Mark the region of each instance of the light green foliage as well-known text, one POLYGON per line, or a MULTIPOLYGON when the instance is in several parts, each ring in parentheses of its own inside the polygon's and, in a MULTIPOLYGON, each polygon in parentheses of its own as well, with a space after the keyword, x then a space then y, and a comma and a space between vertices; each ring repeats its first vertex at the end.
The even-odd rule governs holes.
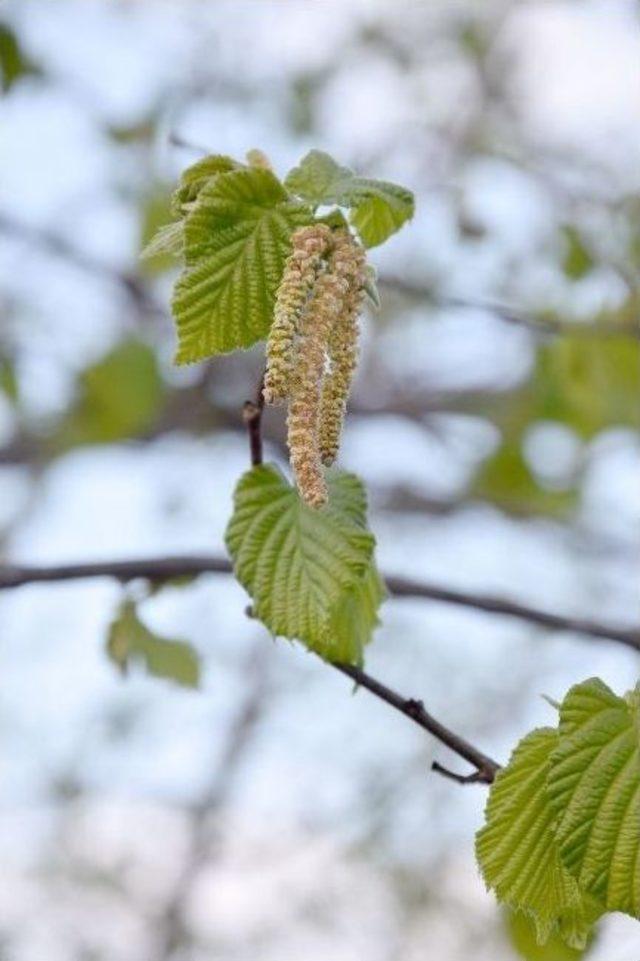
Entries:
POLYGON ((377 285, 377 273, 375 269, 372 265, 367 265, 365 269, 366 277, 364 288, 366 294, 370 302, 376 310, 379 310, 381 306, 381 302, 377 285))
POLYGON ((471 492, 474 496, 493 501, 506 510, 516 513, 538 512, 550 515, 563 515, 575 504, 577 495, 574 487, 559 490, 547 489, 541 486, 525 459, 523 450, 524 438, 518 429, 507 431, 500 446, 482 465, 472 483, 471 492))
POLYGON ((16 404, 19 398, 19 386, 14 363, 7 357, 0 357, 0 390, 11 403, 16 404))
POLYGON ((159 185, 147 194, 141 206, 140 240, 142 269, 147 273, 158 273, 168 269, 174 265, 176 258, 182 256, 183 246, 183 221, 166 222, 171 215, 171 197, 168 191, 159 185))
POLYGON ((247 168, 218 175, 201 188, 194 208, 187 214, 184 225, 185 270, 175 286, 173 305, 179 336, 177 363, 191 363, 212 355, 250 346, 268 333, 272 320, 275 295, 290 248, 290 237, 295 229, 311 221, 311 212, 304 204, 290 200, 284 188, 270 171, 257 168, 247 168))
POLYGON ((511 944, 519 957, 527 961, 579 961, 587 955, 592 939, 590 939, 586 949, 579 949, 569 946, 556 934, 551 935, 545 944, 540 944, 537 939, 535 926, 527 915, 520 912, 508 911, 505 917, 505 924, 508 937, 511 944))
POLYGON ((219 175, 242 167, 231 158, 224 155, 209 155, 196 162, 185 170, 181 176, 180 181, 172 199, 171 208, 174 215, 181 216, 189 212, 204 187, 214 182, 219 175))
POLYGON ((233 559, 236 576, 252 597, 254 614, 275 634, 298 640, 327 659, 355 663, 362 661, 362 652, 377 621, 377 609, 383 597, 383 588, 374 566, 374 537, 366 530, 366 498, 360 481, 354 475, 332 471, 329 475, 329 504, 320 510, 309 509, 275 466, 263 465, 244 473, 236 489, 233 515, 226 532, 226 544, 233 559))
POLYGON ((315 206, 335 204, 349 209, 351 222, 366 247, 373 247, 382 243, 412 217, 414 212, 414 199, 411 191, 392 183, 356 176, 349 168, 338 165, 329 154, 313 149, 304 157, 299 166, 293 169, 284 180, 286 188, 315 206))
POLYGON ((617 696, 600 680, 592 679, 571 689, 563 702, 560 714, 560 740, 553 755, 548 794, 557 820, 556 836, 564 862, 583 888, 598 897, 609 910, 618 910, 638 918, 640 913, 640 689, 625 699, 617 696))
POLYGON ((559 728, 537 729, 521 741, 506 768, 498 774, 487 804, 486 823, 477 836, 477 855, 486 883, 505 904, 532 916, 542 943, 556 930, 567 944, 581 948, 591 925, 604 910, 619 911, 640 917, 640 690, 619 698, 599 679, 590 679, 572 688, 561 703, 559 728))
MULTIPOLYGON (((193 363, 217 354, 248 347, 269 334, 276 294, 295 228, 316 222, 314 208, 320 205, 334 205, 334 210, 316 219, 335 227, 347 224, 340 208, 348 209, 351 223, 367 247, 382 243, 414 214, 413 194, 399 185, 358 177, 322 152, 312 151, 288 176, 284 186, 268 167, 268 161, 257 150, 248 154, 248 167, 224 155, 210 155, 185 170, 171 201, 171 213, 178 219, 159 228, 153 238, 145 231, 143 256, 154 270, 167 267, 167 257, 184 256, 185 268, 174 289, 173 310, 178 330, 177 363, 193 363)), ((374 275, 367 281, 367 293, 374 304, 379 303, 374 275)))
POLYGON ((175 257, 182 255, 184 246, 184 230, 182 222, 176 221, 160 226, 151 239, 144 247, 141 253, 141 258, 146 261, 168 256, 175 257))
POLYGON ((6 24, 0 24, 0 88, 5 93, 9 91, 18 80, 25 76, 32 75, 39 75, 41 71, 25 54, 13 30, 6 24))
POLYGON ((77 400, 54 440, 57 446, 65 446, 89 443, 106 443, 138 435, 151 427, 159 413, 164 394, 164 390, 154 351, 147 345, 135 339, 130 339, 120 343, 117 347, 95 364, 83 371, 79 379, 77 400))
POLYGON ((532 389, 532 402, 538 407, 531 414, 561 420, 587 440, 607 427, 619 425, 637 428, 640 424, 640 406, 637 399, 640 394, 640 343, 632 337, 618 336, 581 336, 575 335, 556 339, 541 349, 532 389))
POLYGON ((107 641, 107 654, 123 675, 127 674, 132 664, 141 664, 150 675, 169 680, 186 687, 198 687, 200 678, 200 667, 199 658, 193 647, 186 642, 166 639, 150 631, 139 618, 134 601, 124 600, 115 619, 110 626, 107 641))
POLYGON ((571 945, 578 948, 584 946, 591 924, 592 912, 576 881, 562 862, 554 835, 554 813, 547 795, 547 781, 550 758, 558 743, 558 733, 552 728, 541 728, 530 733, 517 746, 507 766, 499 772, 490 793, 486 809, 486 824, 478 834, 476 846, 478 860, 487 885, 494 890, 500 902, 530 915, 535 923, 538 941, 545 942, 555 930, 571 945))
MULTIPOLYGON (((579 440, 588 441, 607 428, 623 426, 638 430, 640 426, 640 343, 632 336, 620 334, 593 334, 577 332, 553 338, 539 346, 534 367, 528 382, 502 397, 492 398, 484 409, 476 405, 474 413, 484 413, 502 430, 502 444, 481 466, 471 485, 471 494, 494 501, 509 510, 564 515, 576 504, 580 478, 579 470, 566 480, 566 485, 551 488, 540 480, 522 455, 526 434, 533 424, 544 420, 570 428, 579 440)), ((602 318, 602 322, 622 326, 626 321, 628 308, 602 318)))
POLYGON ((595 266, 595 262, 580 233, 574 225, 565 225, 562 230, 566 246, 562 267, 565 274, 572 280, 579 280, 588 274, 595 266))

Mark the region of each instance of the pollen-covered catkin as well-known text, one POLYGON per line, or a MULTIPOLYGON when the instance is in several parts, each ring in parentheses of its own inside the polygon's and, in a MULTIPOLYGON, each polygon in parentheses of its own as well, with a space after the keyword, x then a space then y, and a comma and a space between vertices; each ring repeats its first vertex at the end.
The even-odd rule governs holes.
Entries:
POLYGON ((299 337, 296 344, 294 372, 291 381, 291 391, 287 425, 291 464, 301 496, 312 507, 320 507, 326 503, 328 494, 320 456, 318 435, 321 388, 325 368, 328 342, 333 327, 343 308, 345 295, 348 289, 347 281, 333 271, 334 263, 331 257, 326 271, 318 277, 311 297, 300 319, 299 337))
POLYGON ((331 367, 324 379, 321 394, 319 422, 319 451, 322 463, 328 466, 333 463, 337 455, 346 409, 347 400, 357 362, 358 340, 358 320, 364 296, 365 264, 365 254, 361 247, 347 234, 337 239, 335 253, 333 258, 335 273, 346 281, 348 288, 341 311, 332 328, 328 343, 328 354, 331 367))
POLYGON ((300 317, 323 263, 323 258, 332 243, 330 230, 326 225, 318 224, 297 229, 292 236, 292 251, 286 263, 281 282, 277 290, 274 311, 274 320, 267 342, 267 364, 263 392, 264 399, 267 404, 282 404, 289 394, 293 356, 293 347, 300 317))

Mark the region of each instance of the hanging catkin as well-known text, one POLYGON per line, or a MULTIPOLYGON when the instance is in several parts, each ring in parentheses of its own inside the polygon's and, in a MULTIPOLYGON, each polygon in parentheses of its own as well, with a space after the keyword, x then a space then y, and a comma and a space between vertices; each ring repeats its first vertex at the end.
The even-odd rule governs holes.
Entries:
POLYGON ((325 225, 319 224, 298 229, 292 236, 292 252, 287 260, 281 282, 278 288, 274 310, 274 320, 267 343, 267 363, 263 393, 265 402, 269 404, 279 404, 285 401, 289 393, 294 341, 301 313, 313 288, 325 254, 331 244, 331 230, 325 225))
POLYGON ((313 293, 300 320, 299 336, 296 345, 294 370, 292 378, 288 420, 288 440, 291 464, 301 496, 310 506, 320 507, 327 501, 327 490, 320 455, 318 438, 321 388, 326 362, 328 339, 343 307, 347 284, 332 271, 331 258, 327 270, 318 277, 313 293))
POLYGON ((363 249, 346 233, 337 239, 334 259, 335 274, 345 280, 348 288, 344 298, 342 309, 331 331, 328 343, 330 370, 325 376, 322 384, 319 419, 319 451, 322 462, 327 466, 333 463, 337 455, 346 409, 348 395, 357 363, 358 337, 358 320, 364 295, 364 279, 365 255, 363 249))
POLYGON ((327 503, 327 491, 323 465, 332 463, 337 453, 348 393, 357 359, 358 315, 362 304, 365 257, 364 251, 347 230, 332 231, 325 224, 297 229, 292 238, 292 250, 277 292, 273 326, 268 339, 264 394, 265 403, 273 404, 289 400, 287 427, 291 463, 300 495, 314 509, 327 503))

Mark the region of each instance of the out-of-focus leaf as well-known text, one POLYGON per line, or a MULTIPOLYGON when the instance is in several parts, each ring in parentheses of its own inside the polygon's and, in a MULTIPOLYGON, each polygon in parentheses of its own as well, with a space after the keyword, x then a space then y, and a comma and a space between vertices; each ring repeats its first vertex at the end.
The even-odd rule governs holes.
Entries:
POLYGON ((471 486, 471 493, 476 496, 494 502, 498 505, 518 513, 545 513, 553 515, 563 514, 576 503, 577 491, 573 488, 562 490, 553 490, 543 487, 537 480, 523 457, 520 435, 516 435, 506 439, 492 456, 482 465, 471 486))
POLYGON ((585 439, 589 439, 600 431, 613 426, 640 427, 640 343, 631 337, 617 336, 581 336, 576 335, 559 338, 541 348, 531 388, 536 408, 531 414, 535 418, 560 420, 585 439))
POLYGON ((114 125, 109 127, 107 131, 112 140, 119 144, 127 145, 131 144, 148 142, 152 140, 156 131, 157 118, 152 116, 132 125, 118 126, 114 125))
POLYGON ((14 31, 6 24, 0 24, 0 85, 2 90, 6 92, 22 77, 28 75, 40 75, 41 71, 25 54, 14 31))
POLYGON ((574 225, 565 225, 562 229, 565 245, 565 252, 562 264, 562 268, 567 277, 573 280, 580 280, 594 268, 595 262, 592 255, 586 246, 580 233, 574 225))
POLYGON ((106 443, 138 435, 152 426, 159 412, 163 397, 163 386, 154 352, 144 343, 132 339, 121 343, 97 363, 84 371, 79 378, 77 399, 56 438, 57 446, 65 447, 88 443, 106 443))
POLYGON ((518 955, 526 961, 578 961, 586 957, 593 939, 591 936, 585 949, 572 948, 556 935, 552 935, 544 945, 538 944, 535 927, 531 919, 523 913, 508 911, 505 916, 505 926, 509 940, 518 955))
POLYGON ((377 273, 375 269, 372 265, 367 265, 366 270, 366 277, 364 285, 364 290, 369 300, 376 310, 379 310, 381 306, 381 302, 377 284, 377 273))
POLYGON ((153 676, 169 680, 186 687, 198 687, 200 678, 200 664, 198 655, 192 646, 186 642, 166 639, 152 632, 139 619, 135 604, 129 599, 122 604, 116 617, 110 626, 107 641, 107 654, 123 675, 127 674, 131 665, 139 663, 153 676))
POLYGON ((0 359, 0 389, 4 394, 8 400, 15 404, 18 400, 19 387, 14 364, 10 359, 5 357, 0 359))
POLYGON ((142 202, 140 230, 141 268, 145 273, 156 274, 176 266, 176 255, 181 254, 183 245, 183 226, 181 221, 174 221, 171 206, 171 195, 168 189, 158 188, 147 195, 142 202))

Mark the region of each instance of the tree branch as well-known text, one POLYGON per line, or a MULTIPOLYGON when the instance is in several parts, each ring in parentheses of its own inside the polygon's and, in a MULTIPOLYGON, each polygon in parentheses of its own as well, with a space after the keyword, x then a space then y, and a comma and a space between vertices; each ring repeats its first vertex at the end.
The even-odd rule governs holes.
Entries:
POLYGON ((359 668, 354 666, 332 662, 332 666, 353 680, 358 686, 366 688, 372 694, 407 717, 434 736, 438 740, 476 768, 473 774, 466 776, 454 774, 436 762, 432 766, 432 770, 445 775, 461 783, 492 783, 500 765, 460 736, 456 734, 427 712, 421 701, 403 697, 359 668))
POLYGON ((251 462, 252 466, 263 464, 262 422, 262 417, 264 406, 263 388, 264 384, 264 373, 262 374, 256 393, 255 401, 246 401, 243 407, 243 420, 246 426, 249 438, 251 462))
MULTIPOLYGON (((15 588, 34 583, 54 582, 110 576, 123 583, 139 578, 157 583, 187 576, 195 576, 206 573, 231 574, 233 570, 230 561, 224 557, 203 555, 178 555, 124 560, 114 560, 41 566, 5 564, 0 566, 0 590, 15 588)), ((450 589, 430 582, 413 580, 401 577, 387 576, 384 581, 391 596, 421 598, 517 619, 548 629, 575 633, 594 638, 614 641, 640 651, 640 629, 609 625, 586 619, 554 613, 499 597, 450 589)))

